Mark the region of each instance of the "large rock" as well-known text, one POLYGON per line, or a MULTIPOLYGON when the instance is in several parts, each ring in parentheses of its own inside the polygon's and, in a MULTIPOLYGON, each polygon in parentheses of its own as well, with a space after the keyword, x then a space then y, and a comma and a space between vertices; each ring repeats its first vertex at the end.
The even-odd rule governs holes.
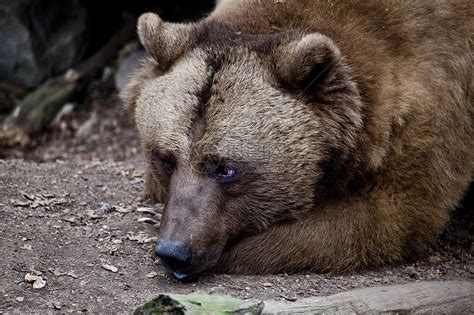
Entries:
POLYGON ((133 43, 124 47, 120 53, 120 57, 118 61, 118 67, 115 73, 114 78, 115 84, 118 91, 121 92, 124 88, 130 81, 134 73, 138 71, 146 57, 146 52, 139 47, 138 43, 133 43))
POLYGON ((79 0, 0 0, 0 81, 7 81, 27 87, 34 87, 46 78, 54 74, 64 71, 80 60, 85 50, 84 34, 86 27, 86 11, 79 0))

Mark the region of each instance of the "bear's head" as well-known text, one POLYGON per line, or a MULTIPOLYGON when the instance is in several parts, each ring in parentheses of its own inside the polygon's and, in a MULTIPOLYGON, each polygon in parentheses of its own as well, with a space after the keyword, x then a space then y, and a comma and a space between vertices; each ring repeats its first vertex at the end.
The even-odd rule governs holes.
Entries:
POLYGON ((177 277, 195 274, 216 266, 224 250, 244 237, 263 231, 274 225, 290 220, 296 220, 309 211, 313 211, 320 200, 339 185, 336 178, 342 176, 345 165, 352 162, 360 130, 363 124, 362 107, 358 89, 350 74, 350 68, 332 39, 317 33, 293 31, 264 35, 246 34, 228 25, 209 20, 191 24, 164 23, 156 14, 148 13, 141 16, 138 23, 138 37, 150 56, 124 93, 129 108, 134 115, 146 156, 149 171, 158 185, 154 185, 165 204, 156 251, 177 277))

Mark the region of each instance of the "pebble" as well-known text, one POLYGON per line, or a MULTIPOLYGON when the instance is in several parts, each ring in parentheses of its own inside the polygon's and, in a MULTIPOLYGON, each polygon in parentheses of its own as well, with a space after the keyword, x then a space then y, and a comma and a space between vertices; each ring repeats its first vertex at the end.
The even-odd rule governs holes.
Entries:
POLYGON ((103 203, 101 204, 100 213, 103 214, 107 214, 114 210, 115 208, 112 204, 108 203, 103 203))
POLYGON ((112 265, 107 264, 104 264, 101 266, 105 269, 114 273, 117 273, 118 272, 118 268, 112 265))
POLYGON ((28 283, 33 283, 33 287, 34 289, 38 289, 42 288, 46 285, 46 281, 40 276, 32 275, 34 274, 27 273, 24 278, 24 281, 28 283))

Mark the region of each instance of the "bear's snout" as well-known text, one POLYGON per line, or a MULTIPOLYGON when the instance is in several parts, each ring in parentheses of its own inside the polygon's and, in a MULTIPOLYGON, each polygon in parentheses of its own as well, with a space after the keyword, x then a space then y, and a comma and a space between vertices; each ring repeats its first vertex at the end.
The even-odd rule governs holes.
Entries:
POLYGON ((192 252, 191 248, 187 247, 181 242, 168 239, 160 239, 157 244, 155 250, 157 256, 174 272, 186 270, 191 264, 192 258, 192 252))

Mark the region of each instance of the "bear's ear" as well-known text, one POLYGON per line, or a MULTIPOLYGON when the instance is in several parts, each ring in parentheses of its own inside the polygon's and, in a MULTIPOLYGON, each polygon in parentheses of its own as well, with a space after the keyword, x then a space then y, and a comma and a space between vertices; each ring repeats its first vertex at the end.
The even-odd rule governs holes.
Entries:
POLYGON ((312 33, 290 41, 286 41, 278 46, 274 52, 274 62, 278 78, 285 87, 296 92, 311 94, 320 87, 325 86, 335 79, 343 63, 340 51, 330 38, 318 33, 312 33))
POLYGON ((140 41, 150 56, 156 60, 160 69, 164 71, 170 67, 173 62, 191 46, 190 35, 193 25, 191 24, 184 24, 163 22, 157 14, 151 13, 144 13, 138 18, 137 30, 140 41))

